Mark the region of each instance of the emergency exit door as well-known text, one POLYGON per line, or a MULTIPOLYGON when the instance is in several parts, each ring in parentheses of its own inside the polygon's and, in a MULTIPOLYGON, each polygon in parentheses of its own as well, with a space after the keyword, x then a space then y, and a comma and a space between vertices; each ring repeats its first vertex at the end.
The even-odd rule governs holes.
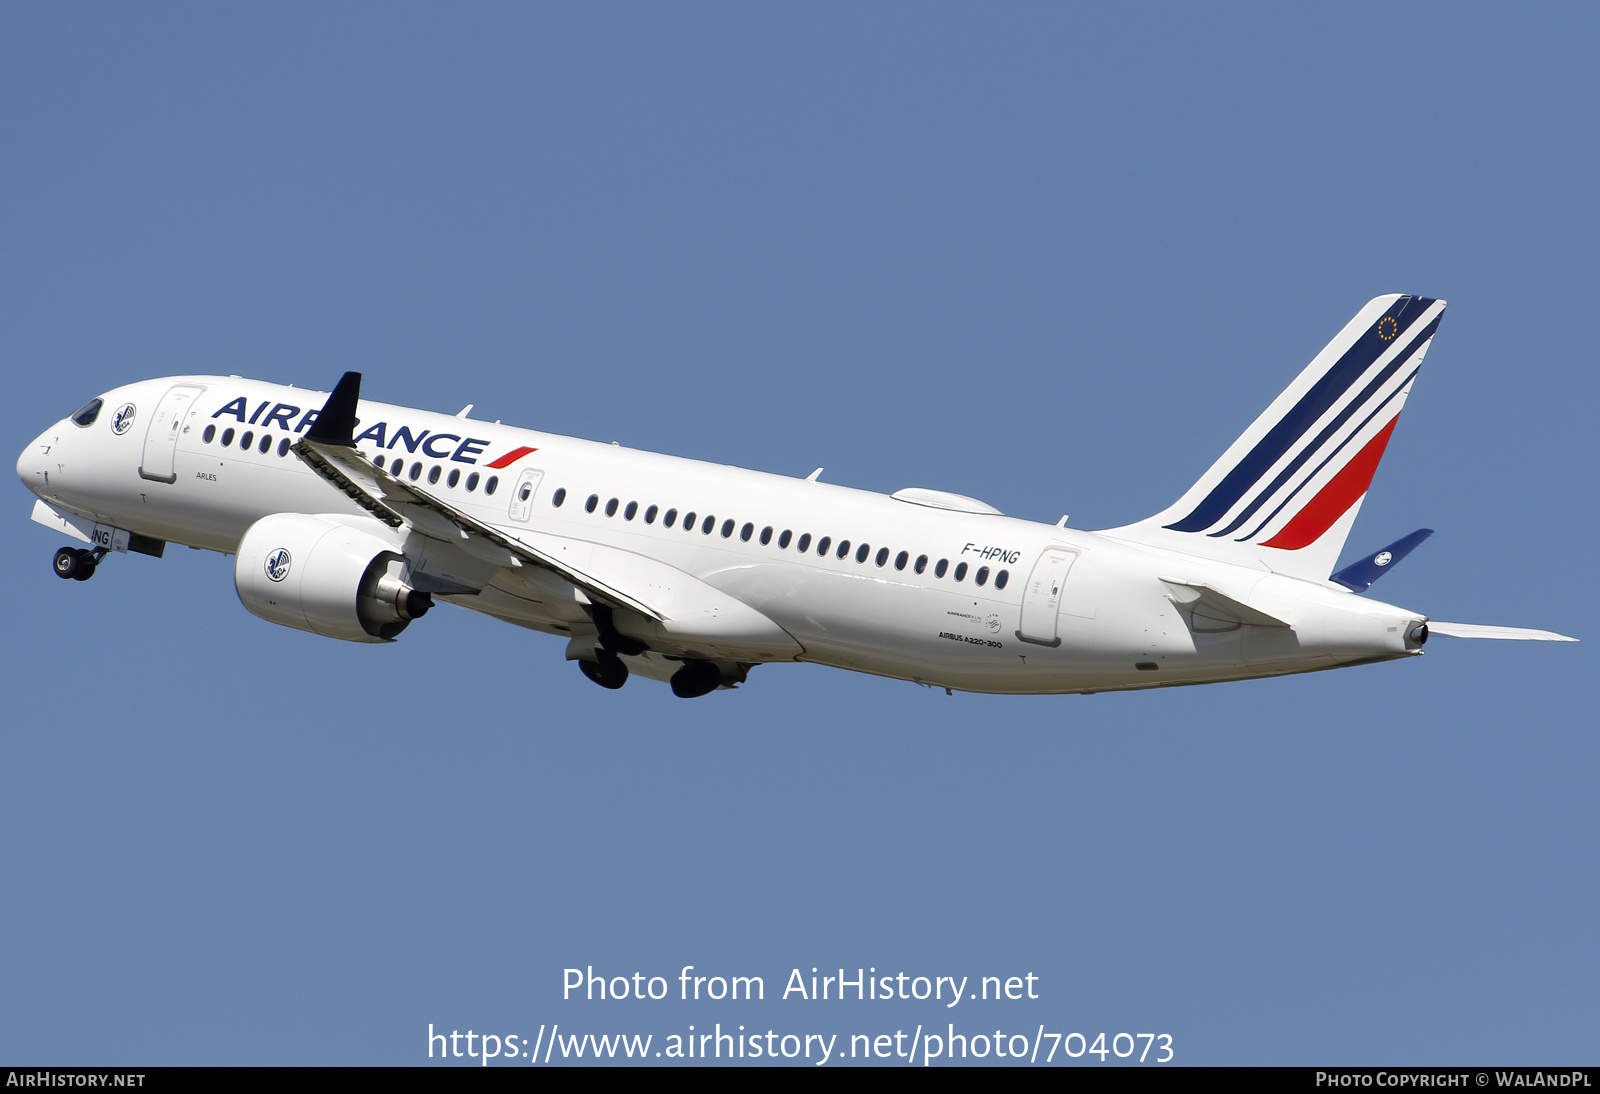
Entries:
POLYGON ((532 469, 524 469, 511 496, 508 513, 512 520, 525 523, 530 519, 534 498, 543 475, 542 470, 532 469))

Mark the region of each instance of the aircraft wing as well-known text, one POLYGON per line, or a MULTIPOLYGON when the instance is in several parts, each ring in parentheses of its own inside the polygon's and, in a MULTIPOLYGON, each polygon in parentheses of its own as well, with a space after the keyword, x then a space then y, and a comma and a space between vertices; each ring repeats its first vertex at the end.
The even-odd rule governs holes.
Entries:
POLYGON ((461 547, 474 555, 491 558, 504 551, 506 565, 532 564, 553 572, 603 604, 630 609, 661 622, 668 616, 659 608, 597 576, 577 568, 556 554, 480 521, 416 485, 405 482, 363 458, 355 448, 306 437, 291 449, 306 464, 378 519, 395 528, 408 524, 423 534, 461 547), (485 555, 487 545, 499 550, 485 555))
POLYGON ((789 659, 803 652, 801 645, 766 615, 696 577, 660 561, 611 546, 524 529, 500 529, 472 517, 437 496, 368 462, 353 448, 308 437, 291 449, 307 464, 378 519, 393 527, 406 525, 431 538, 451 544, 476 557, 507 566, 531 565, 549 571, 578 588, 595 604, 636 614, 636 618, 606 624, 622 627, 657 651, 670 650, 693 656, 745 660, 789 659))

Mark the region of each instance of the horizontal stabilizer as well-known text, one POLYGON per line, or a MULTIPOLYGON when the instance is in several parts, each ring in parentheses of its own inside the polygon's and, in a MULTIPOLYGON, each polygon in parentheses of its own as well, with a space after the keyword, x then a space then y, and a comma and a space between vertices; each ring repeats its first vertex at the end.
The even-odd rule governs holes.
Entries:
POLYGON ((1332 575, 1330 580, 1356 593, 1363 593, 1392 567, 1433 534, 1433 530, 1424 528, 1412 533, 1332 575))
POLYGON ((1443 635, 1460 638, 1576 642, 1578 639, 1545 630, 1435 621, 1429 619, 1427 626, 1430 635, 1443 635))

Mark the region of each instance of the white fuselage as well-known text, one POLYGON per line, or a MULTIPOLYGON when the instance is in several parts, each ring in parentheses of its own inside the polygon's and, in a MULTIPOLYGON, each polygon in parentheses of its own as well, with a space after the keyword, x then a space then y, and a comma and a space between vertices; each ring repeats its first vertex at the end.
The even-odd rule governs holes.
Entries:
MULTIPOLYGON (((356 446, 481 522, 517 535, 540 535, 632 553, 687 573, 761 613, 782 628, 803 651, 790 658, 962 690, 1013 693, 1089 692, 1280 675, 1417 653, 1407 635, 1424 617, 1330 585, 995 514, 954 511, 863 491, 363 400, 356 446), (1225 590, 1229 598, 1289 625, 1253 625, 1193 615, 1171 583, 1225 590), (497 470, 488 467, 522 448, 532 450, 497 470)), ((274 513, 334 514, 360 522, 366 513, 285 448, 303 435, 325 394, 243 379, 202 376, 155 379, 109 391, 100 421, 85 429, 64 418, 30 445, 17 464, 23 483, 56 509, 147 537, 233 554, 253 522, 274 513), (170 458, 171 482, 148 477, 152 415, 178 384, 200 388, 183 411, 170 458), (118 435, 107 421, 125 403, 138 408, 132 426, 118 435)), ((591 633, 583 599, 562 583, 506 567, 481 592, 440 598, 525 627, 571 638, 591 633)))

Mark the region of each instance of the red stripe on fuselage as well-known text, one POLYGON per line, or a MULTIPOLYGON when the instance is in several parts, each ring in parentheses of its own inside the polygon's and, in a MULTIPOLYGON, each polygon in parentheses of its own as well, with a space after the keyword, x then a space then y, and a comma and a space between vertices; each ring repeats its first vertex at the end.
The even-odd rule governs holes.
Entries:
POLYGON ((1367 491, 1390 436, 1398 419, 1398 415, 1375 436, 1273 538, 1261 545, 1287 550, 1298 550, 1315 542, 1367 491))
POLYGON ((516 448, 503 456, 486 465, 487 468, 496 470, 503 469, 525 456, 538 450, 536 448, 523 446, 516 448))

